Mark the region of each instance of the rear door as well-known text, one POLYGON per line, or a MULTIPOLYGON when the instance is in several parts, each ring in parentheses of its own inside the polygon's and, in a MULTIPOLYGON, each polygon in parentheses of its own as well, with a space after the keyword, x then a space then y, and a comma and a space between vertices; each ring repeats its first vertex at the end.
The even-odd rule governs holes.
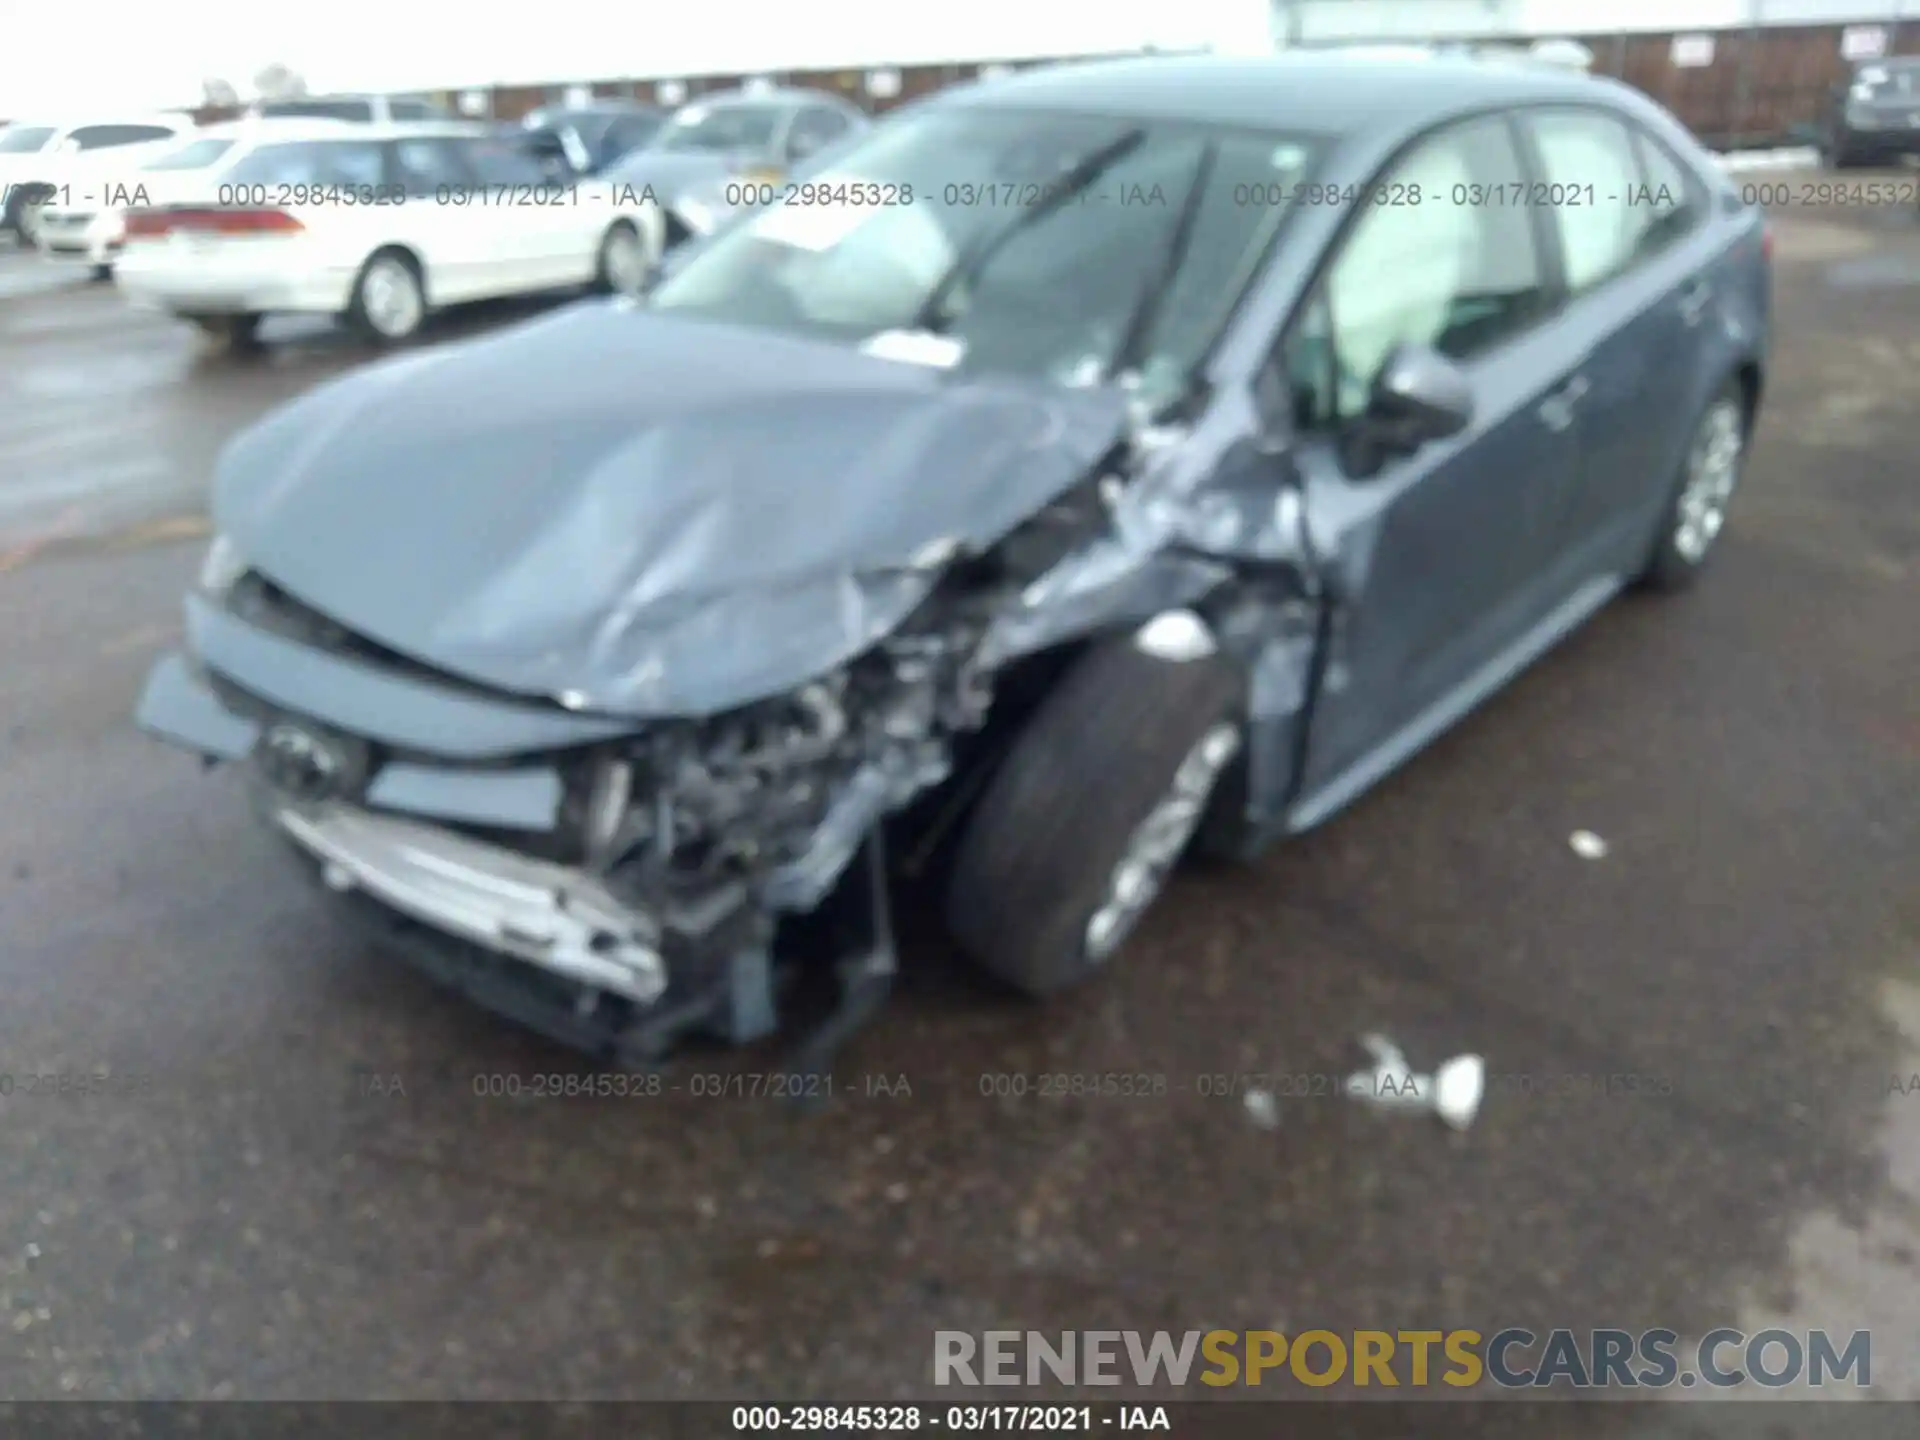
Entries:
POLYGON ((599 232, 592 219, 605 207, 587 207, 580 183, 552 179, 528 146, 516 139, 489 135, 461 141, 464 166, 484 193, 468 218, 486 250, 492 293, 526 292, 585 282, 592 275, 599 232))
POLYGON ((1312 721, 1294 827, 1311 825, 1384 773, 1496 683, 1515 648, 1540 631, 1553 605, 1543 586, 1557 504, 1578 465, 1574 437, 1557 404, 1584 357, 1550 320, 1551 277, 1534 211, 1524 204, 1524 175, 1515 128, 1506 116, 1492 115, 1451 125, 1420 140, 1381 174, 1334 248, 1313 294, 1282 345, 1283 389, 1293 395, 1298 436, 1294 449, 1319 547, 1327 553, 1339 618, 1312 721), (1475 415, 1464 432, 1368 470, 1344 441, 1365 409, 1371 383, 1394 348, 1427 345, 1461 365, 1473 388, 1475 415))
POLYGON ((386 143, 392 182, 401 194, 402 202, 368 212, 387 238, 369 235, 368 254, 381 243, 402 243, 422 261, 430 304, 459 303, 500 293, 506 288, 515 260, 499 238, 502 229, 490 207, 492 196, 467 165, 461 137, 427 134, 405 136, 386 143))
POLYGON ((1560 323, 1587 354, 1584 388, 1573 409, 1581 463, 1566 488, 1554 543, 1554 560, 1569 577, 1621 571, 1638 563, 1637 550, 1674 480, 1713 360, 1714 259, 1719 246, 1703 225, 1711 205, 1703 185, 1661 143, 1625 117, 1604 109, 1553 109, 1528 112, 1522 120, 1551 203, 1543 210, 1559 252, 1566 307, 1560 323))

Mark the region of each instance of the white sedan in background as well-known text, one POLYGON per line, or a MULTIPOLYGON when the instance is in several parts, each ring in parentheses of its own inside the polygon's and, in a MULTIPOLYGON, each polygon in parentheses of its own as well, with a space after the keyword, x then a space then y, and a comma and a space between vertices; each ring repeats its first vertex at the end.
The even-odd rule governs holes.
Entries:
POLYGON ((10 232, 22 246, 34 244, 41 209, 48 201, 71 202, 70 171, 104 155, 171 142, 192 133, 197 128, 190 114, 176 113, 133 118, 66 122, 19 121, 0 127, 0 231, 10 232))
POLYGON ((338 315, 376 342, 393 343, 412 337, 435 309, 487 298, 591 285, 607 293, 635 294, 645 287, 664 247, 664 220, 650 196, 554 182, 530 152, 493 131, 455 122, 360 125, 345 133, 259 144, 214 176, 212 203, 166 204, 130 212, 114 282, 132 304, 170 311, 229 343, 246 344, 266 313, 338 315))
POLYGON ((89 266, 97 279, 107 279, 124 244, 127 213, 135 209, 190 203, 214 204, 216 177, 260 144, 320 138, 351 129, 346 122, 309 119, 248 119, 204 128, 160 145, 139 145, 82 157, 61 193, 40 209, 34 237, 42 253, 56 262, 89 266))

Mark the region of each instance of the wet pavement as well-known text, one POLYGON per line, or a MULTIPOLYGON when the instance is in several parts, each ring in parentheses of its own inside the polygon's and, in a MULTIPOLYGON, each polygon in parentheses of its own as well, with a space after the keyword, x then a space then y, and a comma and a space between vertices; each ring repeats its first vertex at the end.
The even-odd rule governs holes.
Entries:
POLYGON ((1679 600, 1625 599, 1345 815, 1248 870, 1184 877, 1104 981, 1045 1007, 1007 999, 975 981, 910 913, 904 994, 842 1057, 837 1103, 807 1119, 763 1098, 694 1096, 688 1075, 774 1069, 769 1052, 692 1064, 680 1093, 613 1101, 488 1097, 580 1065, 372 954, 252 824, 235 783, 136 735, 127 714, 197 561, 206 475, 221 441, 269 406, 364 358, 325 327, 289 327, 260 363, 210 356, 183 327, 125 311, 109 286, 41 287, 19 258, 0 263, 0 1057, 0 1392, 12 1397, 887 1397, 929 1394, 933 1330, 1669 1327, 1686 1335, 1766 1323, 1873 1330, 1876 1391, 1920 1397, 1920 500, 1920 231, 1908 215, 1833 210, 1780 216, 1777 356, 1754 461, 1711 576, 1679 600), (1494 1078, 1480 1121, 1465 1135, 1318 1094, 1363 1060, 1353 1036, 1386 1029, 1420 1067, 1463 1049, 1484 1053, 1494 1078), (1041 1098, 1039 1075, 1143 1076, 1159 1096, 1041 1098), (1254 1073, 1289 1089, 1269 1130, 1203 1077, 1254 1073), (1631 1077, 1636 1094, 1587 1094, 1590 1076, 1631 1077), (108 1072, 89 1093, 32 1078, 108 1072), (1608 842, 1600 860, 1568 846, 1580 828, 1608 842))

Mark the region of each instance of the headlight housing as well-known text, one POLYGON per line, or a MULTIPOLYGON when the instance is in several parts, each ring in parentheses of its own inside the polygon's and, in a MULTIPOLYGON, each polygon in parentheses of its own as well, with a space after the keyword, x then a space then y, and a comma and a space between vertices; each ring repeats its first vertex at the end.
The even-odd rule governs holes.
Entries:
POLYGON ((246 571, 247 565, 237 548, 226 535, 216 535, 203 558, 198 583, 200 590, 211 598, 224 598, 246 571))

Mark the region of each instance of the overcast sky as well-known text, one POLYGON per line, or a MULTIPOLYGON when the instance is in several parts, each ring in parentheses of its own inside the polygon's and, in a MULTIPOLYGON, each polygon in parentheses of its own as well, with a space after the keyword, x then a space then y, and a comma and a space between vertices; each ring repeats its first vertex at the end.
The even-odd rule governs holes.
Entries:
POLYGON ((33 44, 0 47, 0 117, 59 116, 113 106, 143 109, 194 103, 206 77, 223 78, 247 94, 258 71, 277 61, 304 73, 312 89, 448 89, 468 85, 922 62, 947 58, 1040 55, 1200 43, 1212 31, 1264 24, 1265 0, 970 0, 960 5, 873 0, 702 0, 692 5, 651 5, 642 0, 571 0, 546 8, 507 5, 469 9, 470 22, 449 24, 454 8, 421 0, 328 0, 275 6, 237 0, 173 0, 171 4, 115 7, 108 16, 85 7, 36 7, 31 22, 33 44))
MULTIPOLYGON (((0 53, 0 118, 57 117, 109 107, 144 109, 195 103, 204 78, 221 77, 250 94, 252 77, 268 64, 282 62, 304 73, 313 89, 436 90, 478 85, 915 63, 1198 46, 1220 38, 1239 49, 1265 41, 1268 0, 790 0, 702 0, 668 5, 647 0, 562 0, 545 8, 511 4, 465 12, 475 19, 452 24, 453 7, 424 0, 302 0, 286 6, 227 0, 171 0, 166 4, 110 8, 41 5, 14 21, 0 53)), ((1318 39, 1336 22, 1347 36, 1412 37, 1426 28, 1449 34, 1491 33, 1511 24, 1530 34, 1739 27, 1756 13, 1775 23, 1920 13, 1920 0, 1305 0, 1318 39)))

